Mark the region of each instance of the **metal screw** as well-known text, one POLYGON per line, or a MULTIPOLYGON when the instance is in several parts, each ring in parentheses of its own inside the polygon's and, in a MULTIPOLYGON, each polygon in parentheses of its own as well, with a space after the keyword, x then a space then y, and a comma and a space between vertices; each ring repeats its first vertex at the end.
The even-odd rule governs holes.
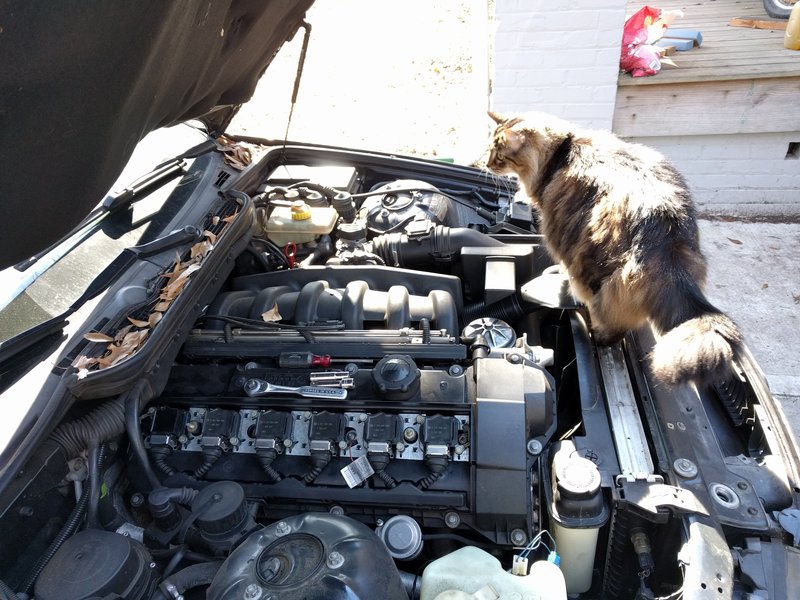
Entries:
POLYGON ((310 420, 312 416, 312 415, 311 411, 305 411, 304 410, 303 415, 304 420, 310 420))
POLYGON ((380 518, 376 519, 376 526, 378 527, 382 527, 384 523, 385 522, 381 519, 380 518))
POLYGON ((698 475, 698 468, 692 461, 686 458, 678 458, 673 463, 673 468, 678 475, 684 478, 692 478, 698 475))
POLYGON ((396 449, 398 453, 402 453, 405 449, 405 444, 401 442, 400 442, 396 444, 396 449))
POLYGON ((336 551, 329 553, 326 562, 327 566, 331 569, 338 569, 344 564, 345 560, 344 556, 340 553, 336 551))
POLYGON ((403 432, 403 438, 405 442, 410 443, 414 443, 418 439, 418 435, 416 430, 412 427, 406 427, 403 432))
POLYGON ((19 508, 18 512, 20 516, 25 517, 29 517, 33 516, 34 512, 33 508, 29 506, 23 506, 19 508))
POLYGON ((415 420, 416 423, 421 425, 422 424, 425 422, 425 416, 421 414, 417 414, 419 415, 416 415, 415 420))
POLYGON ((334 505, 329 508, 329 513, 333 515, 342 516, 345 514, 344 508, 338 505, 334 505))
POLYGON ((518 364, 522 361, 522 357, 519 354, 513 353, 507 355, 507 359, 510 363, 514 364, 518 364))
POLYGON ((180 435, 178 438, 178 440, 179 444, 183 445, 184 443, 185 445, 188 440, 188 437, 185 435, 180 435))
POLYGON ((283 441, 283 445, 288 449, 292 448, 293 442, 292 440, 287 438, 283 441))
POLYGON ((464 370, 462 366, 457 364, 454 364, 450 366, 448 370, 448 374, 452 376, 458 376, 462 374, 463 374, 464 370))
POLYGON ((528 452, 532 455, 536 456, 540 454, 543 448, 541 442, 535 439, 530 439, 527 443, 526 447, 528 452))
POLYGON ((193 435, 195 434, 199 431, 200 425, 197 421, 189 421, 191 422, 187 423, 186 428, 188 433, 193 435))
POLYGON ((457 455, 460 455, 464 453, 466 449, 464 445, 459 444, 455 446, 454 450, 457 455))
POLYGON ((143 505, 145 500, 143 494, 139 493, 134 493, 131 497, 130 503, 132 507, 137 508, 143 505))
POLYGON ((367 420, 368 416, 366 413, 361 413, 360 415, 359 413, 358 421, 363 423, 364 422, 367 420))
POLYGON ((278 536, 282 536, 286 535, 291 532, 291 526, 287 523, 283 521, 279 521, 276 526, 276 533, 278 536))
POLYGON ((358 372, 359 368, 357 364, 353 363, 347 363, 344 368, 344 370, 348 372, 351 376, 358 372))
POLYGON ((256 584, 249 584, 246 588, 244 592, 243 600, 258 600, 262 595, 262 591, 260 587, 256 584))
POLYGON ((444 518, 446 526, 453 529, 458 527, 461 523, 461 519, 457 512, 450 511, 445 514, 445 518, 444 518))
POLYGON ((240 443, 240 439, 237 437, 231 437, 229 440, 229 441, 232 446, 238 446, 240 443))
POLYGON ((348 444, 346 441, 342 440, 338 442, 338 446, 341 450, 345 450, 348 448, 348 444))
POLYGON ((520 546, 524 545, 527 541, 527 535, 522 529, 516 528, 511 531, 509 537, 512 544, 516 546, 520 546))

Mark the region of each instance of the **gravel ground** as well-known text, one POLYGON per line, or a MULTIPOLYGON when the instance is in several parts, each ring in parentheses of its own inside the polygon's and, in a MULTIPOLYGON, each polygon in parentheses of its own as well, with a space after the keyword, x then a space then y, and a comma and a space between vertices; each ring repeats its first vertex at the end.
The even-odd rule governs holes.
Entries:
MULTIPOLYGON (((469 0, 388 2, 384 0, 318 0, 306 15, 312 32, 299 93, 288 137, 293 140, 429 157, 454 158, 460 162, 470 162, 482 154, 491 128, 487 115, 488 97, 489 24, 486 0, 469 0)), ((229 132, 283 139, 302 39, 302 29, 281 51, 263 77, 252 100, 239 112, 229 132)))

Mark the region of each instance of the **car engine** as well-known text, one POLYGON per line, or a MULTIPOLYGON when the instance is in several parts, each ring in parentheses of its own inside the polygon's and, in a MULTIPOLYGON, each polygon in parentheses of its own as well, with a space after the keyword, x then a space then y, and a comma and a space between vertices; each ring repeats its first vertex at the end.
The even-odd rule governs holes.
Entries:
MULTIPOLYGON (((174 193, 196 200, 194 227, 205 239, 153 267, 145 301, 98 317, 96 331, 110 334, 148 327, 149 338, 127 363, 136 366, 160 343, 150 363, 127 371, 129 385, 116 396, 115 366, 73 374, 71 395, 80 400, 1 498, 4 536, 32 538, 24 551, 0 545, 0 577, 10 588, 40 599, 265 599, 674 598, 715 597, 760 590, 761 549, 776 532, 776 513, 795 519, 786 468, 774 456, 778 445, 758 404, 758 380, 746 361, 733 365, 730 379, 701 390, 668 390, 651 385, 646 361, 653 334, 643 331, 610 348, 594 345, 585 313, 570 293, 569 279, 547 255, 530 202, 517 196, 514 183, 468 167, 322 147, 290 146, 271 149, 240 173, 214 153, 196 158, 174 193), (184 276, 189 282, 164 310, 164 290, 184 276)), ((88 339, 68 357, 102 356, 107 347, 88 339)))

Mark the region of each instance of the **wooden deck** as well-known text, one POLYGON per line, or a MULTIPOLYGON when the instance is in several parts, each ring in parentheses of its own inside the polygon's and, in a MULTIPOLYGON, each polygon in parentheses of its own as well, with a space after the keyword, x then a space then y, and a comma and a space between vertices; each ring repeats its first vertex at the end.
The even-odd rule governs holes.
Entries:
POLYGON ((641 0, 633 0, 628 3, 628 16, 647 4, 667 10, 676 9, 683 10, 684 16, 673 21, 673 27, 697 29, 703 34, 703 44, 698 48, 683 52, 676 52, 671 57, 677 64, 678 68, 666 66, 656 76, 633 78, 628 74, 620 74, 618 86, 645 85, 654 85, 683 82, 706 82, 710 81, 800 76, 800 51, 786 50, 783 45, 784 31, 735 27, 729 25, 731 19, 739 17, 771 20, 764 10, 762 0, 695 0, 691 1, 671 0, 645 2, 641 0))
MULTIPOLYGON (((761 0, 663 0, 649 3, 664 9, 681 9, 685 15, 672 23, 674 27, 697 29, 704 35, 701 47, 671 55, 678 67, 665 67, 655 76, 632 78, 628 73, 619 76, 614 119, 614 131, 625 137, 722 134, 740 134, 800 131, 800 51, 786 50, 783 45, 784 31, 734 27, 728 24, 733 17, 768 19, 761 0)), ((646 3, 641 0, 628 3, 629 16, 646 3)))

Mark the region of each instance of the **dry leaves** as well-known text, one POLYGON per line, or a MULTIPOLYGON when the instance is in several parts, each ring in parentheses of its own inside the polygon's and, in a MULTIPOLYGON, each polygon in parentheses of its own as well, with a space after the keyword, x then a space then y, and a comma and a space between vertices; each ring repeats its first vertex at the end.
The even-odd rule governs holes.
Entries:
MULTIPOLYGON (((176 260, 172 270, 162 276, 168 281, 163 287, 157 301, 146 319, 139 319, 128 316, 129 324, 121 328, 112 336, 98 332, 85 333, 84 338, 91 342, 107 344, 104 355, 94 357, 83 355, 77 357, 72 365, 77 371, 77 379, 84 379, 89 373, 90 369, 104 369, 118 364, 132 355, 143 345, 152 330, 161 320, 165 312, 189 282, 192 275, 200 269, 203 262, 213 249, 219 236, 206 229, 203 239, 195 244, 190 251, 190 259, 184 263, 176 251, 176 260)), ((228 217, 221 219, 226 225, 234 220, 238 213, 234 213, 228 217)), ((221 221, 216 217, 216 225, 221 221)))
POLYGON ((282 317, 279 312, 277 302, 271 309, 261 314, 263 322, 278 322, 282 320, 282 317))
POLYGON ((221 136, 217 138, 217 149, 223 154, 223 158, 226 164, 238 170, 242 170, 252 163, 253 153, 251 147, 243 143, 236 142, 225 136, 221 136))

